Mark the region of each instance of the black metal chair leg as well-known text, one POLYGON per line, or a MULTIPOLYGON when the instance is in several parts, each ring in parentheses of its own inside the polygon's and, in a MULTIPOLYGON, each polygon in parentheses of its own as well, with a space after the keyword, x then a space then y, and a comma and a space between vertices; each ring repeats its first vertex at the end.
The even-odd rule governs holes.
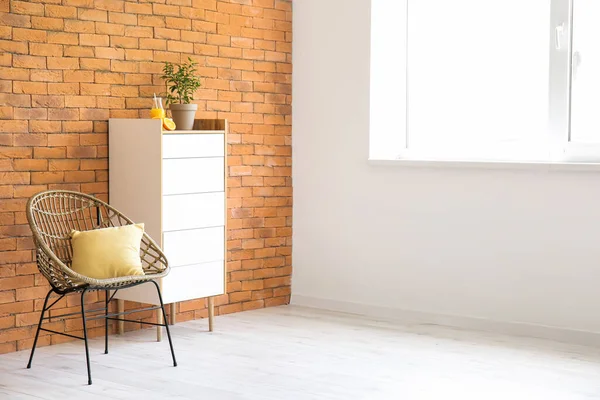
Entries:
POLYGON ((84 297, 87 289, 83 289, 81 296, 81 308, 83 327, 83 333, 85 345, 86 358, 88 377, 88 385, 92 384, 89 352, 87 335, 86 324, 86 320, 84 302, 84 297))
POLYGON ((167 316, 165 310, 163 301, 159 286, 157 282, 153 280, 149 281, 152 282, 155 286, 157 290, 158 295, 160 302, 161 308, 163 315, 164 326, 165 326, 168 339, 172 356, 173 362, 174 367, 177 367, 177 363, 173 347, 172 341, 168 324, 167 316))
POLYGON ((54 291, 50 290, 46 296, 41 314, 35 337, 29 360, 27 366, 28 369, 31 368, 32 361, 36 347, 43 320, 47 305, 49 299, 51 294, 54 291))
POLYGON ((105 354, 108 354, 108 317, 107 319, 109 304, 109 292, 107 289, 105 292, 105 309, 106 307, 105 314, 105 354))

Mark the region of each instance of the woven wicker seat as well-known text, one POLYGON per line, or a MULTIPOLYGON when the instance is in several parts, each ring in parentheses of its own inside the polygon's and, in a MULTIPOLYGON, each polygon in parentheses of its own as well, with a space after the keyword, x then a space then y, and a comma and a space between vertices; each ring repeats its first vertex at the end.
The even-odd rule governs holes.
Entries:
MULTIPOLYGON (((35 338, 28 366, 30 368, 40 330, 74 337, 64 333, 52 331, 42 328, 42 323, 48 318, 43 316, 56 302, 69 293, 81 292, 81 313, 83 321, 83 337, 76 337, 85 341, 88 370, 88 383, 91 384, 91 377, 86 327, 86 320, 105 318, 105 353, 108 352, 108 320, 136 322, 166 327, 174 365, 176 366, 176 362, 161 294, 158 285, 154 279, 166 276, 169 271, 167 259, 157 244, 145 232, 142 237, 140 254, 145 275, 130 276, 100 280, 81 275, 71 269, 72 253, 70 234, 72 230, 82 231, 133 224, 133 221, 106 203, 90 195, 69 191, 44 191, 30 198, 27 205, 27 218, 32 231, 36 249, 37 264, 40 271, 49 282, 52 288, 47 294, 35 338), (114 294, 119 290, 150 282, 156 286, 160 306, 146 308, 137 311, 162 310, 164 324, 158 324, 115 318, 132 312, 109 314, 110 292, 114 294), (105 290, 105 308, 88 311, 88 313, 102 311, 103 315, 87 317, 83 302, 86 291, 105 290), (61 296, 48 307, 48 301, 52 292, 61 296)), ((52 316, 52 320, 62 316, 52 316)))

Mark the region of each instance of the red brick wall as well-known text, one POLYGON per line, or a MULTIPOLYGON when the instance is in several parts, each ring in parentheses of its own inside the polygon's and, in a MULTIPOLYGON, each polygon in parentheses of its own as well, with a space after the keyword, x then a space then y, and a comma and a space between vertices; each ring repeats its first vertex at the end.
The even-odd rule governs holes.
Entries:
MULTIPOLYGON (((29 229, 25 217, 25 205, 28 197, 41 190, 63 188, 91 193, 103 199, 108 198, 107 143, 107 119, 111 117, 147 117, 152 93, 164 91, 159 75, 164 61, 181 61, 190 56, 200 63, 204 86, 196 94, 200 118, 227 118, 230 122, 229 151, 229 250, 227 294, 217 299, 216 313, 222 314, 288 303, 290 294, 292 185, 291 174, 291 0, 32 0, 26 1, 0 0, 0 353, 29 348, 48 284, 36 268, 29 229)), ((205 300, 182 302, 178 308, 178 321, 206 317, 205 300)), ((52 329, 79 334, 82 328, 78 318, 52 323, 52 329)), ((72 295, 58 304, 57 313, 77 311, 78 295, 72 295)), ((40 340, 41 346, 66 340, 62 336, 45 335, 40 340)), ((89 332, 93 335, 101 334, 101 330, 96 323, 89 332)), ((90 294, 90 301, 98 301, 97 294, 90 294)))

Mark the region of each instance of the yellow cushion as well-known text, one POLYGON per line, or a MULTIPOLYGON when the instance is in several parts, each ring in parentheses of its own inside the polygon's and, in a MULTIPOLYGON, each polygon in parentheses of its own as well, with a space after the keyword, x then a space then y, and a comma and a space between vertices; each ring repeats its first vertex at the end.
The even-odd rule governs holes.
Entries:
POLYGON ((78 231, 74 230, 70 233, 73 252, 72 264, 71 268, 76 272, 87 277, 98 279, 104 279, 135 275, 144 275, 140 254, 140 245, 144 229, 144 224, 137 224, 86 231, 78 231))

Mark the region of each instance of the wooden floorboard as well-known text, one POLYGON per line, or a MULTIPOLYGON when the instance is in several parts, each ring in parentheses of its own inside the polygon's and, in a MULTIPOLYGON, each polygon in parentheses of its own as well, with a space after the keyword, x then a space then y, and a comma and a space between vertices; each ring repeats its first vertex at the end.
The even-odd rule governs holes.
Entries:
POLYGON ((531 338, 515 337, 429 325, 404 325, 394 322, 373 320, 351 315, 291 306, 284 306, 217 317, 215 332, 209 333, 206 319, 173 325, 172 331, 179 367, 172 367, 168 342, 155 342, 155 330, 146 330, 111 336, 109 355, 103 354, 103 338, 91 340, 91 359, 94 385, 87 385, 83 345, 80 341, 37 349, 32 369, 25 369, 29 351, 0 355, 0 399, 17 400, 52 399, 208 399, 212 400, 377 399, 492 399, 561 400, 600 399, 600 349, 531 338))

